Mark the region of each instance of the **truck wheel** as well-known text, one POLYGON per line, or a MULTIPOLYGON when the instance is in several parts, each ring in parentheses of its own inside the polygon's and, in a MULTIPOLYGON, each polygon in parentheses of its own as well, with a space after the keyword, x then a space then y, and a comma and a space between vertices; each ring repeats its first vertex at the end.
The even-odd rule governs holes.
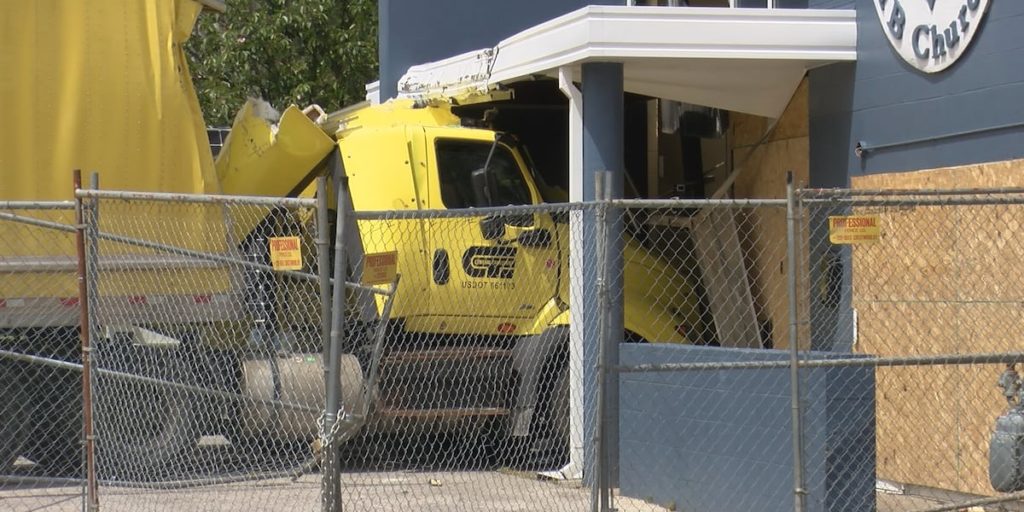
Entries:
POLYGON ((23 384, 25 377, 22 368, 16 363, 0 361, 0 382, 14 384, 7 384, 0 386, 0 474, 9 474, 18 456, 22 450, 29 428, 31 397, 23 384))
MULTIPOLYGON (((149 480, 173 473, 194 464, 192 455, 198 435, 198 410, 203 398, 169 386, 112 376, 98 376, 95 415, 97 442, 97 470, 101 479, 126 481, 149 480)), ((144 352, 148 349, 129 349, 135 357, 128 366, 135 369, 127 373, 172 381, 176 375, 182 375, 187 371, 178 354, 161 354, 151 358, 144 352)))
POLYGON ((568 463, 569 457, 570 429, 570 400, 569 367, 562 369, 555 383, 549 409, 553 443, 554 441, 553 453, 556 460, 555 466, 561 466, 568 463))
POLYGON ((30 442, 26 443, 25 456, 42 468, 45 475, 55 477, 71 477, 83 475, 81 445, 82 428, 80 376, 68 373, 60 378, 40 379, 37 389, 37 403, 33 419, 34 431, 30 442))
MULTIPOLYGON (((36 464, 32 472, 51 477, 74 477, 83 475, 81 451, 82 426, 81 373, 37 365, 30 365, 28 373, 23 374, 24 382, 33 389, 29 435, 25 442, 22 455, 36 464)), ((22 336, 30 351, 42 356, 69 362, 80 362, 78 328, 50 328, 23 332, 22 336)))

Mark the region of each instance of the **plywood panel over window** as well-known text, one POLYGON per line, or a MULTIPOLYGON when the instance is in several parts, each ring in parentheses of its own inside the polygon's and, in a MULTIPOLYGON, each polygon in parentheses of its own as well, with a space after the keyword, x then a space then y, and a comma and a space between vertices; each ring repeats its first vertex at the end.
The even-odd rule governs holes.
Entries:
MULTIPOLYGON (((1024 332, 1024 205, 911 207, 885 212, 882 245, 853 249, 853 304, 859 314, 857 352, 882 355, 951 354, 1021 351, 1024 345, 1019 333, 1024 332)), ((903 483, 981 495, 995 494, 988 481, 988 440, 995 419, 1007 406, 996 384, 1002 365, 968 365, 941 367, 879 369, 877 381, 878 477, 903 483)), ((1024 159, 930 170, 852 177, 852 187, 859 189, 959 189, 1024 186, 1024 159)))

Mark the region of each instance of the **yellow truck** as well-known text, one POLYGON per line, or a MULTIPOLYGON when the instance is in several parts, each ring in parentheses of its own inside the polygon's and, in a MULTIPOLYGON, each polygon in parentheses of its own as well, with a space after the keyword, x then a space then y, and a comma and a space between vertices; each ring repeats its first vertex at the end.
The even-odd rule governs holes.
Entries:
MULTIPOLYGON (((347 243, 351 280, 362 280, 361 265, 383 258, 402 277, 388 319, 387 342, 381 351, 368 348, 363 338, 348 338, 344 366, 347 388, 361 386, 371 358, 379 357, 380 377, 369 390, 364 434, 443 430, 469 423, 489 426, 499 445, 567 449, 569 225, 563 211, 478 215, 473 208, 542 204, 537 175, 513 136, 464 125, 446 103, 420 104, 402 100, 355 107, 331 114, 290 106, 279 117, 254 101, 244 106, 214 167, 203 125, 181 46, 203 6, 192 0, 166 2, 125 0, 102 10, 69 2, 48 8, 20 1, 0 8, 0 18, 68 23, 60 38, 35 38, 36 24, 26 22, 0 34, 0 54, 13 56, 14 87, 0 80, 0 106, 9 114, 7 129, 0 138, 0 168, 6 184, 0 191, 0 210, 32 216, 4 202, 70 200, 69 176, 73 167, 99 171, 104 189, 278 197, 313 197, 316 176, 345 177, 356 227, 347 243), (34 94, 55 98, 53 102, 27 101, 34 94), (124 31, 124 26, 147 26, 147 31, 124 31), (391 217, 368 212, 405 212, 391 217)), ((78 360, 72 239, 66 231, 23 245, 24 225, 0 221, 0 381, 15 383, 0 390, 0 473, 20 455, 40 465, 47 474, 78 474, 80 432, 79 375, 64 367, 6 357, 18 353, 71 364, 78 360)), ((129 328, 161 338, 160 344, 128 339, 109 328, 97 343, 127 355, 113 371, 146 374, 136 363, 159 351, 166 360, 188 360, 196 372, 186 384, 250 398, 267 392, 276 398, 302 394, 290 387, 323 381, 320 364, 296 370, 294 360, 320 362, 316 349, 305 347, 269 356, 249 339, 206 338, 210 325, 255 323, 261 313, 251 305, 252 287, 288 286, 259 272, 238 280, 214 268, 199 269, 172 258, 132 263, 132 272, 105 277, 138 292, 108 300, 129 304, 139 296, 158 296, 174 315, 136 316, 129 328), (230 298, 213 308, 207 298, 219 294, 230 298)), ((316 414, 299 415, 304 427, 252 420, 280 414, 266 409, 266 401, 188 400, 154 385, 127 394, 144 401, 164 400, 165 408, 123 406, 97 416, 101 463, 113 477, 122 469, 153 472, 194 449, 199 435, 225 433, 234 441, 241 437, 303 441, 317 435, 316 414), (130 410, 143 429, 123 427, 113 412, 130 410)), ((685 343, 690 333, 702 331, 696 296, 689 278, 629 239, 625 245, 625 326, 632 341, 685 343), (649 294, 655 287, 675 294, 649 294)), ((198 222, 179 222, 180 229, 193 231, 194 249, 212 251, 224 240, 243 240, 237 250, 250 253, 264 238, 227 235, 217 219, 200 217, 198 222)), ((361 314, 351 315, 351 333, 382 315, 384 301, 354 300, 361 314)), ((317 305, 273 301, 269 308, 313 308, 317 305)), ((324 396, 314 393, 297 400, 322 407, 324 396)), ((134 233, 167 243, 159 232, 134 233)))
MULTIPOLYGON (((302 111, 292 105, 278 118, 257 115, 272 110, 251 101, 240 113, 216 165, 226 194, 312 196, 314 187, 297 188, 318 173, 345 176, 359 232, 350 242, 349 255, 356 262, 394 254, 394 270, 403 277, 390 314, 397 340, 390 340, 382 362, 382 379, 367 430, 390 430, 398 420, 436 430, 440 424, 499 418, 500 431, 542 452, 543 446, 567 446, 566 431, 551 425, 564 423, 567 412, 567 362, 569 337, 569 208, 558 211, 492 213, 494 207, 538 205, 543 203, 536 176, 514 136, 480 128, 454 115, 448 102, 417 104, 410 100, 393 100, 381 105, 360 105, 329 115, 312 106, 302 111), (332 173, 319 166, 333 151, 343 163, 332 173), (473 213, 478 208, 493 208, 488 215, 473 213), (385 212, 404 212, 392 219, 385 212), (459 377, 438 378, 456 371, 459 377)), ((627 236, 624 254, 625 339, 633 341, 688 342, 687 333, 699 332, 700 317, 691 281, 627 236), (668 289, 673 293, 652 294, 655 289, 668 289)), ((580 264, 596 255, 579 255, 573 260, 580 264)), ((356 266, 349 279, 363 280, 356 266)), ((366 368, 368 355, 356 354, 366 368)))

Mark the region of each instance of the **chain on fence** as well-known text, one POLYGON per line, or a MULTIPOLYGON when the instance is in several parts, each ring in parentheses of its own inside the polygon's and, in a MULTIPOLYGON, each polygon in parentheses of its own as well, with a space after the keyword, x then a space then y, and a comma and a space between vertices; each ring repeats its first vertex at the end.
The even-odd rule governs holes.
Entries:
POLYGON ((76 276, 75 219, 74 203, 68 202, 35 203, 2 202, 0 206, 0 487, 13 489, 1 498, 2 508, 27 511, 54 502, 70 502, 75 508, 80 505, 81 484, 84 480, 81 445, 81 373, 78 331, 79 313, 79 294, 76 276))

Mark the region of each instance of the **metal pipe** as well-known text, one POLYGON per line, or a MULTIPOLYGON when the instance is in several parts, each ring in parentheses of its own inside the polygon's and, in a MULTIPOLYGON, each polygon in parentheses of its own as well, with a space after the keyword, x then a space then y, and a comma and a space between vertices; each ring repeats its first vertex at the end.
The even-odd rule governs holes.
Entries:
MULTIPOLYGON (((108 233, 98 233, 97 238, 127 245, 152 249, 182 256, 222 263, 234 266, 239 266, 262 271, 275 272, 274 268, 270 265, 247 261, 243 259, 226 256, 183 248, 176 246, 108 233)), ((283 275, 308 281, 315 281, 319 278, 312 274, 297 271, 283 270, 276 272, 283 275)))
MULTIPOLYGON (((185 392, 232 400, 242 400, 289 409, 306 412, 320 412, 319 408, 276 400, 259 398, 222 390, 212 389, 150 377, 100 368, 93 368, 92 371, 95 375, 179 390, 185 392)), ((70 371, 84 372, 84 365, 76 363, 0 349, 0 358, 70 371)))
POLYGON ((74 210, 76 207, 76 201, 11 201, 5 200, 0 202, 0 209, 23 210, 74 210))
MULTIPOLYGON (((192 259, 165 257, 157 257, 142 255, 122 255, 106 258, 98 262, 99 270, 152 270, 175 269, 208 269, 223 268, 211 262, 196 261, 192 259)), ((26 257, 12 257, 0 262, 0 272, 66 272, 75 270, 77 263, 75 258, 66 256, 46 257, 24 256, 26 257)))
MULTIPOLYGON (((1020 352, 985 353, 950 355, 891 357, 834 358, 809 360, 805 359, 799 362, 801 368, 868 367, 882 368, 912 366, 937 366, 1024 363, 1024 353, 1020 352)), ((791 366, 790 361, 748 361, 701 363, 673 363, 630 365, 616 366, 614 370, 623 373, 646 373, 669 372, 734 370, 755 370, 787 368, 791 366)))
MULTIPOLYGON (((532 205, 437 210, 439 209, 415 210, 358 211, 351 214, 357 220, 389 220, 435 218, 454 218, 481 217, 489 215, 505 215, 581 211, 595 208, 597 203, 592 201, 573 203, 548 203, 532 205)), ((708 207, 720 206, 725 207, 750 207, 765 206, 786 207, 786 201, 781 199, 669 199, 659 200, 613 199, 610 204, 618 208, 671 209, 708 207)))
POLYGON ((327 185, 326 178, 322 176, 317 178, 317 262, 321 308, 321 335, 323 347, 323 360, 326 362, 330 356, 329 352, 331 327, 331 298, 330 255, 329 218, 327 195, 327 185))
POLYGON ((604 284, 604 332, 601 338, 603 352, 604 406, 601 422, 605 426, 602 436, 606 459, 604 469, 607 510, 615 510, 613 489, 618 483, 619 440, 619 385, 618 374, 607 369, 619 363, 619 349, 624 337, 623 264, 624 222, 619 210, 614 204, 613 199, 620 197, 622 185, 614 182, 617 176, 611 171, 603 171, 605 200, 608 206, 605 210, 603 223, 604 259, 603 272, 604 284))
POLYGON ((992 188, 948 189, 839 189, 805 188, 797 191, 797 196, 803 200, 813 197, 844 197, 867 196, 911 196, 944 195, 956 196, 986 194, 1024 194, 1024 188, 1014 187, 994 187, 992 188))
POLYGON ((481 217, 489 215, 502 215, 548 213, 582 210, 595 207, 596 202, 586 202, 584 203, 547 203, 532 205, 526 205, 495 207, 486 207, 459 209, 429 209, 362 211, 350 212, 351 217, 357 220, 386 220, 452 218, 481 217))
POLYGON ((0 212, 0 220, 20 223, 67 232, 73 232, 77 229, 75 226, 51 221, 47 221, 4 212, 0 212))
POLYGON ((205 204, 227 204, 273 206, 297 208, 298 207, 316 208, 316 199, 302 198, 289 198, 254 196, 215 195, 197 194, 144 192, 138 192, 107 190, 95 190, 81 189, 76 192, 76 197, 84 199, 98 199, 121 200, 205 204))
POLYGON ((139 481, 135 482, 119 480, 99 480, 104 487, 111 487, 131 489, 164 490, 174 490, 261 480, 289 478, 293 478, 297 475, 301 476, 303 463, 297 463, 290 469, 284 469, 275 471, 251 472, 222 476, 214 476, 182 480, 168 480, 156 482, 139 481))
POLYGON ((335 250, 334 257, 334 282, 332 300, 331 328, 328 351, 326 382, 326 397, 324 413, 324 428, 327 438, 325 449, 325 466, 323 470, 323 502, 324 512, 339 512, 343 509, 341 498, 339 454, 335 445, 333 431, 338 419, 339 404, 342 393, 339 375, 340 369, 341 345, 345 334, 346 298, 345 287, 337 284, 347 282, 347 261, 345 248, 348 201, 348 179, 344 172, 343 160, 336 150, 333 157, 338 161, 335 167, 336 201, 335 250))
MULTIPOLYGON (((364 407, 362 414, 365 417, 369 408, 370 402, 378 376, 380 359, 383 351, 383 346, 387 325, 393 304, 393 300, 387 300, 381 312, 379 322, 375 330, 374 335, 375 344, 371 356, 371 361, 367 378, 363 403, 364 407)), ((397 273, 390 287, 392 294, 397 289, 401 276, 397 273)))
MULTIPOLYGON (((83 210, 87 215, 85 220, 86 248, 86 267, 88 279, 87 298, 89 313, 90 340, 97 340, 101 339, 99 314, 100 308, 99 304, 100 290, 98 282, 101 274, 99 262, 99 242, 98 235, 100 228, 100 201, 94 200, 84 203, 87 207, 83 210)), ((100 189, 99 175, 98 171, 91 171, 89 182, 89 190, 96 190, 100 189)), ((92 389, 96 390, 96 362, 93 358, 89 365, 90 370, 89 385, 92 389)), ((96 415, 95 399, 90 405, 94 424, 96 415)), ((102 436, 102 430, 95 435, 102 436)))
POLYGON ((870 145, 863 141, 857 142, 854 149, 857 156, 862 158, 873 152, 899 147, 914 145, 948 139, 961 137, 978 134, 1024 127, 1024 122, 1013 122, 1008 123, 978 128, 953 132, 950 133, 882 144, 870 145))
POLYGON ((718 206, 723 207, 751 207, 766 206, 785 207, 787 203, 782 199, 663 199, 659 200, 651 199, 611 199, 611 205, 620 208, 634 208, 657 209, 712 207, 718 206))
POLYGON ((788 171, 786 189, 787 211, 787 279, 789 322, 789 338, 791 397, 794 491, 794 511, 799 512, 805 511, 805 499, 806 491, 804 487, 803 472, 802 415, 800 400, 800 368, 798 339, 797 282, 797 256, 796 225, 797 217, 793 178, 793 171, 788 171))
POLYGON ((811 198, 802 200, 801 204, 816 205, 832 205, 846 207, 882 207, 907 208, 923 206, 979 206, 1020 205, 1024 204, 1024 197, 1016 196, 1014 197, 951 197, 942 199, 916 198, 895 199, 891 198, 863 199, 840 198, 826 199, 819 199, 811 198))
MULTIPOLYGON (((287 270, 276 270, 270 265, 248 261, 237 258, 187 249, 166 244, 106 233, 97 233, 97 238, 133 246, 142 247, 193 258, 249 268, 262 271, 277 272, 278 274, 307 281, 319 281, 319 276, 303 272, 287 270)), ((352 283, 345 283, 346 287, 357 290, 382 295, 388 295, 391 291, 384 289, 352 283)))
MULTIPOLYGON (((135 482, 120 480, 99 480, 100 484, 107 487, 172 490, 235 483, 249 481, 285 478, 293 478, 301 470, 298 466, 293 469, 259 472, 247 472, 238 474, 181 480, 168 480, 156 482, 135 482)), ((0 486, 7 485, 33 485, 51 487, 69 486, 83 483, 85 479, 75 478, 41 477, 28 476, 0 476, 0 486)))
MULTIPOLYGON (((597 303, 596 307, 598 319, 596 374, 596 393, 594 439, 594 473, 591 496, 591 509, 596 512, 607 512, 608 506, 606 488, 608 484, 606 466, 608 462, 604 436, 605 390, 605 374, 607 369, 604 365, 604 340, 607 326, 606 267, 606 209, 600 204, 595 215, 597 232, 595 237, 597 268, 597 303)), ((605 183, 600 175, 595 178, 595 197, 603 200, 605 183)))
MULTIPOLYGON (((82 388, 83 435, 86 478, 86 509, 91 512, 99 510, 98 489, 95 462, 95 438, 93 430, 91 364, 91 328, 90 319, 86 241, 86 222, 85 205, 79 198, 76 202, 76 221, 77 227, 75 231, 76 251, 78 261, 77 272, 80 314, 80 323, 79 330, 82 370, 81 384, 82 388)), ((73 186, 76 193, 81 187, 81 171, 76 169, 73 174, 73 186)))

